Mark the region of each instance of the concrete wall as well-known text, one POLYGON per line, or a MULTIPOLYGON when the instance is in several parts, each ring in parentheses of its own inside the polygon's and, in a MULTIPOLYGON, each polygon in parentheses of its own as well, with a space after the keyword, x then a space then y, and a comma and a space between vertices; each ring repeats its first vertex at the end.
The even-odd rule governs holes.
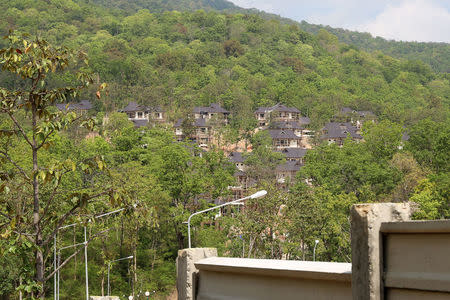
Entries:
POLYGON ((178 299, 183 300, 190 300, 195 299, 195 295, 198 270, 193 263, 205 258, 217 256, 217 250, 213 248, 190 248, 188 249, 178 250, 178 256, 176 261, 177 273, 177 285, 178 299))
POLYGON ((330 299, 340 300, 351 299, 351 264, 341 263, 294 261, 213 257, 198 261, 195 265, 200 271, 200 275, 196 299, 200 300, 219 299, 309 299, 325 300, 330 299))
POLYGON ((216 249, 187 249, 179 251, 177 262, 177 277, 178 299, 197 299, 201 300, 218 299, 340 299, 381 300, 450 299, 450 220, 440 221, 408 221, 414 207, 406 203, 383 203, 379 204, 363 204, 354 206, 351 211, 352 225, 352 264, 277 260, 246 259, 217 257, 216 249))
POLYGON ((381 261, 380 259, 383 247, 380 232, 381 222, 404 221, 409 220, 412 213, 413 209, 409 203, 375 203, 373 204, 362 204, 354 205, 351 210, 351 233, 352 255, 352 281, 353 299, 366 300, 364 299, 378 300, 382 299, 383 291, 383 286, 381 282, 381 261))
POLYGON ((386 299, 398 300, 403 299, 413 300, 414 299, 450 299, 450 220, 445 221, 419 221, 383 223, 380 228, 383 238, 384 249, 382 255, 383 269, 384 295, 386 299))

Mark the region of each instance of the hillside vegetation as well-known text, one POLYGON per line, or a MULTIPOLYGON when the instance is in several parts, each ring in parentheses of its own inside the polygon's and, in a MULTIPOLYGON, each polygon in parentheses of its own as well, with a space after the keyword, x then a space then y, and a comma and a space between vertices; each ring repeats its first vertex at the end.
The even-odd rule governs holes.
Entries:
MULTIPOLYGON (((0 33, 17 30, 10 38, 0 40, 0 183, 0 282, 0 294, 17 300, 20 289, 26 297, 45 294, 46 298, 53 296, 53 234, 58 226, 73 223, 80 225, 57 231, 57 247, 76 246, 84 240, 83 226, 88 227, 88 238, 97 236, 88 246, 90 294, 106 294, 109 265, 112 295, 143 297, 142 291, 155 291, 160 298, 171 292, 175 283, 175 260, 178 250, 187 247, 187 230, 185 222, 191 214, 233 197, 230 188, 241 185, 236 167, 217 146, 204 151, 186 139, 176 143, 172 124, 177 118, 186 116, 194 107, 218 103, 231 112, 230 124, 215 122, 214 133, 221 136, 224 144, 251 143, 253 152, 242 153, 252 186, 245 193, 267 189, 266 197, 250 201, 244 210, 228 210, 217 220, 217 210, 192 219, 192 242, 194 247, 217 247, 220 255, 236 257, 313 260, 315 239, 321 239, 315 252, 317 260, 351 262, 349 210, 354 203, 413 201, 421 205, 414 218, 433 219, 450 218, 450 78, 448 74, 434 72, 430 66, 418 60, 397 59, 378 51, 369 53, 339 41, 338 37, 322 29, 314 35, 280 19, 268 20, 265 15, 238 13, 228 2, 212 1, 0 0, 0 33), (261 106, 271 106, 277 103, 295 107, 311 119, 316 136, 305 157, 305 164, 285 188, 278 188, 275 169, 286 160, 281 153, 272 151, 273 142, 267 131, 255 132, 256 122, 254 111, 261 106), (341 146, 320 141, 320 128, 344 107, 354 110, 373 111, 377 121, 363 123, 360 143, 347 138, 341 146), (168 115, 168 122, 162 125, 136 128, 126 114, 117 112, 132 100, 150 107, 162 106, 168 115), (55 109, 54 102, 75 102, 90 99, 94 108, 80 117, 97 117, 85 121, 79 120, 75 112, 55 109), (68 58, 72 52, 47 45, 64 45, 87 54, 74 62, 68 58), (205 10, 189 11, 165 11, 179 8, 181 3, 205 10), (102 218, 93 217, 123 207, 123 212, 102 218), (81 82, 87 88, 79 95, 73 96, 81 82), (228 10, 220 12, 209 9, 214 5, 228 10), (134 258, 112 263, 131 254, 134 258), (19 33, 31 33, 24 41, 19 33), (35 214, 46 216, 41 223, 35 214)), ((61 269, 61 299, 80 299, 84 297, 84 257, 81 251, 61 269)), ((61 250, 62 262, 73 253, 71 248, 61 250)))
POLYGON ((400 59, 419 60, 428 64, 437 72, 450 72, 450 44, 446 43, 428 42, 411 42, 388 40, 381 37, 374 37, 369 33, 364 33, 338 28, 333 28, 329 26, 310 24, 302 20, 300 28, 310 33, 317 34, 319 30, 324 29, 338 37, 341 42, 353 45, 363 50, 371 52, 376 51, 380 51, 387 55, 400 59))
POLYGON ((91 70, 110 85, 110 97, 103 102, 104 108, 98 103, 98 109, 117 110, 131 100, 146 104, 157 103, 169 108, 179 117, 193 106, 219 102, 234 113, 237 120, 246 119, 257 106, 267 106, 280 102, 297 107, 305 114, 311 117, 316 128, 330 118, 340 106, 350 106, 357 109, 374 111, 379 117, 409 124, 428 117, 444 121, 448 116, 450 90, 447 76, 434 73, 429 66, 416 60, 397 60, 380 52, 368 53, 339 42, 337 37, 323 30, 314 36, 303 31, 296 25, 286 25, 276 20, 266 20, 256 15, 228 14, 201 11, 152 13, 146 9, 129 16, 114 8, 109 9, 80 1, 23 1, 9 1, 1 0, 0 5, 5 22, 1 24, 1 33, 13 27, 24 32, 37 33, 57 44, 64 44, 76 49, 82 49, 88 53, 91 70))

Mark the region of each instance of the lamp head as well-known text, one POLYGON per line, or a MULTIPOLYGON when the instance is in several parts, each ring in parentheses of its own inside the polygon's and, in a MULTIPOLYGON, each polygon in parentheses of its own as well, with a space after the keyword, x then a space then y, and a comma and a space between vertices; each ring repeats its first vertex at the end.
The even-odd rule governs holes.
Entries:
POLYGON ((147 290, 145 293, 145 297, 146 295, 148 297, 150 294, 149 290, 148 292, 147 290))
POLYGON ((262 190, 260 191, 259 191, 255 193, 250 196, 250 199, 254 199, 262 197, 266 195, 267 193, 267 191, 266 190, 262 190))
POLYGON ((319 242, 319 240, 315 240, 315 244, 318 244, 319 242))

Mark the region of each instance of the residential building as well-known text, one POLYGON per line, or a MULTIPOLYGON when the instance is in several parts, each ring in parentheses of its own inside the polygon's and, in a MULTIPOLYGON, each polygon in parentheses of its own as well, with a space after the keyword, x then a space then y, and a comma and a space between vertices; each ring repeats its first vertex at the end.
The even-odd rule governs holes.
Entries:
POLYGON ((203 148, 207 148, 212 138, 212 132, 211 127, 208 123, 206 119, 200 118, 192 121, 191 127, 191 132, 187 133, 185 132, 186 128, 183 128, 184 119, 180 119, 176 122, 174 126, 175 130, 175 133, 177 141, 181 141, 187 137, 190 140, 196 142, 199 146, 203 148), (188 134, 188 136, 185 135, 188 134))
POLYGON ((294 161, 304 165, 305 162, 304 157, 305 157, 308 150, 307 149, 297 148, 285 148, 279 151, 281 153, 285 156, 287 162, 288 161, 294 161))
POLYGON ((277 183, 283 185, 281 186, 286 188, 288 183, 292 182, 294 180, 297 173, 303 165, 301 162, 293 160, 291 161, 287 160, 284 164, 282 164, 276 167, 275 172, 277 183))
POLYGON ((157 122, 165 122, 165 111, 161 107, 157 107, 153 108, 138 104, 135 102, 129 102, 126 107, 119 111, 127 114, 129 120, 133 122, 137 128, 138 127, 146 126, 150 121, 157 122))
POLYGON ((299 122, 295 121, 279 121, 272 123, 270 127, 274 129, 287 130, 292 130, 296 136, 297 135, 298 137, 302 137, 304 128, 300 124, 299 122))
POLYGON ((269 133, 272 139, 273 147, 277 150, 279 150, 285 148, 301 148, 301 137, 297 136, 292 129, 282 130, 284 129, 270 129, 269 133))
POLYGON ((328 122, 322 130, 323 134, 321 137, 322 140, 326 140, 330 144, 335 142, 338 146, 342 146, 344 141, 348 137, 355 141, 360 141, 364 138, 358 133, 358 129, 349 122, 337 123, 339 122, 328 122))
POLYGON ((230 112, 227 110, 221 107, 220 104, 214 103, 213 103, 209 105, 211 106, 205 107, 194 107, 193 112, 195 120, 196 119, 205 119, 209 121, 210 120, 214 118, 216 118, 220 121, 225 121, 223 122, 228 123, 230 112))
POLYGON ((72 103, 66 104, 62 103, 60 104, 56 104, 56 107, 61 111, 74 111, 80 114, 87 114, 89 110, 91 110, 93 107, 90 101, 88 100, 81 100, 80 102, 76 103, 72 103))
POLYGON ((270 121, 299 121, 301 116, 300 112, 297 108, 293 107, 288 107, 282 104, 277 104, 271 107, 262 107, 258 108, 255 112, 255 116, 258 122, 258 127, 264 127, 269 125, 270 121))
POLYGON ((353 125, 359 130, 360 130, 364 122, 369 121, 375 122, 376 118, 375 114, 371 111, 359 111, 352 109, 348 107, 343 107, 340 111, 339 113, 334 116, 334 120, 338 122, 349 122, 353 125))
POLYGON ((245 160, 241 152, 231 152, 229 156, 229 161, 234 164, 235 164, 236 168, 241 171, 245 171, 245 166, 244 164, 245 160))

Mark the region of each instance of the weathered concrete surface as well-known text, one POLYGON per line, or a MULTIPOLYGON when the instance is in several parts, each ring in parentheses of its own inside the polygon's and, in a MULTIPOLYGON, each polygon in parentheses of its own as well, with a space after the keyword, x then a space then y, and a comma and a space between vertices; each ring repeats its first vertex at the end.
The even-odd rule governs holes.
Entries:
POLYGON ((383 223, 381 226, 381 232, 383 233, 384 289, 387 299, 406 299, 410 300, 415 299, 450 299, 450 220, 440 220, 436 221, 421 221, 395 222, 383 223))
POLYGON ((119 300, 121 299, 117 296, 89 296, 90 300, 119 300))
POLYGON ((380 230, 381 223, 385 222, 408 221, 414 211, 415 204, 407 203, 374 203, 372 204, 362 204, 354 205, 351 210, 351 233, 352 255, 352 291, 353 299, 358 300, 380 300, 383 294, 383 287, 381 283, 382 257, 382 240, 380 230))
POLYGON ((195 266, 194 263, 202 259, 210 257, 217 257, 217 249, 213 248, 190 248, 188 249, 178 250, 178 256, 176 261, 177 271, 177 282, 178 300, 195 300, 195 288, 196 275, 198 271, 195 266))
POLYGON ((200 280, 198 286, 197 300, 224 299, 268 300, 275 299, 291 300, 298 299, 333 300, 346 300, 351 299, 351 264, 343 263, 274 260, 213 257, 201 260, 195 264, 200 271, 200 280))

